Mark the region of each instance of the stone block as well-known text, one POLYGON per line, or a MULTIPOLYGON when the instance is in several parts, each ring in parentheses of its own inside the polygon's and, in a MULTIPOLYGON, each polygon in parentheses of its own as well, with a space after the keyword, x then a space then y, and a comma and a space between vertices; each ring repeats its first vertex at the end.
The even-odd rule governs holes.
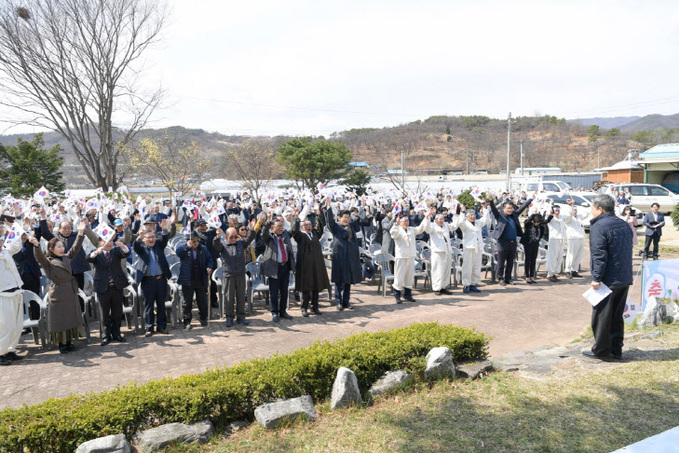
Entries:
POLYGON ((124 434, 119 434, 117 435, 112 435, 91 440, 83 443, 76 448, 76 453, 131 453, 131 448, 124 434))
POLYGON ((359 403, 362 401, 357 379, 353 371, 345 367, 340 367, 335 380, 333 384, 331 396, 331 410, 341 409, 353 403, 359 403))
POLYGON ((207 443, 214 432, 213 424, 208 420, 203 421, 190 424, 174 423, 167 424, 137 433, 133 439, 133 444, 143 453, 148 453, 157 451, 162 449, 170 443, 207 443))
POLYGON ((259 406, 255 409, 255 417, 258 423, 267 429, 272 429, 278 427, 283 421, 290 421, 300 417, 310 420, 316 420, 317 414, 311 396, 308 395, 300 397, 286 400, 278 402, 270 403, 259 406))
POLYGON ((372 398, 382 394, 402 387, 413 381, 412 375, 403 370, 398 370, 396 371, 388 371, 383 375, 372 385, 368 391, 368 393, 372 398))
POLYGON ((451 351, 446 347, 437 347, 431 349, 427 355, 427 365, 425 371, 425 379, 455 379, 456 369, 453 360, 451 351))

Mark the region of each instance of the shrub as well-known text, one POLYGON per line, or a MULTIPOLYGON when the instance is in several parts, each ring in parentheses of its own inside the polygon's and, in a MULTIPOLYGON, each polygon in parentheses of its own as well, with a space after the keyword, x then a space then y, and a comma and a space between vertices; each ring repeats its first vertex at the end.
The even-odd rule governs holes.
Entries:
POLYGON ((318 403, 329 396, 336 371, 342 365, 354 370, 363 393, 386 371, 404 369, 418 376, 423 374, 425 364, 423 357, 432 347, 443 346, 449 347, 456 362, 486 357, 488 338, 475 330, 435 323, 422 323, 383 332, 357 334, 334 342, 320 341, 289 354, 239 363, 231 367, 214 369, 201 374, 162 379, 139 386, 135 384, 124 386, 99 394, 75 395, 62 399, 52 399, 34 406, 3 410, 0 414, 0 451, 72 452, 82 442, 102 436, 123 433, 129 438, 139 430, 171 422, 193 422, 209 418, 219 428, 236 419, 253 419, 254 408, 277 398, 291 398, 309 394, 318 403))

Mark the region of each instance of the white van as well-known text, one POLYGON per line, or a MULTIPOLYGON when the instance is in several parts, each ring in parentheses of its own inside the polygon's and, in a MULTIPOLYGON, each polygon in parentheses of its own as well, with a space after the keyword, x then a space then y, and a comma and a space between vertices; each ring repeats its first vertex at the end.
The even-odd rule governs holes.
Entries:
POLYGON ((572 190, 569 185, 565 182, 561 181, 533 181, 529 182, 525 182, 521 184, 521 191, 527 192, 525 193, 529 195, 535 192, 541 193, 542 192, 563 193, 563 192, 572 190))
POLYGON ((656 184, 636 183, 617 183, 606 186, 607 190, 625 191, 627 189, 631 195, 631 204, 644 212, 650 211, 651 205, 657 202, 660 206, 660 212, 665 213, 671 213, 674 208, 679 202, 679 196, 668 189, 662 186, 656 184))

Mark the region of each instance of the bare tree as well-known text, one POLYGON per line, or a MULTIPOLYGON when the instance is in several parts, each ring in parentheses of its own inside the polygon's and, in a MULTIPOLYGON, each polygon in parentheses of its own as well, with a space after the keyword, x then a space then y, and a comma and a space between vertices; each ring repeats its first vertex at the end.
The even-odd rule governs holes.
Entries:
POLYGON ((250 139, 237 149, 230 151, 227 156, 229 165, 235 170, 237 175, 252 192, 255 200, 260 202, 260 191, 273 179, 279 175, 278 166, 275 159, 275 148, 272 140, 256 139, 250 139))
POLYGON ((162 89, 145 92, 138 84, 143 65, 142 54, 158 40, 166 18, 166 6, 164 0, 33 0, 29 2, 18 0, 5 0, 0 8, 0 89, 3 95, 0 104, 10 107, 17 116, 11 122, 48 128, 59 132, 72 147, 89 180, 97 187, 116 189, 120 181, 117 169, 120 152, 145 125, 162 97, 162 89))
POLYGON ((201 158, 201 154, 195 142, 186 143, 171 136, 166 131, 162 140, 156 140, 145 138, 140 140, 138 145, 129 148, 125 148, 123 154, 128 160, 128 166, 131 170, 151 176, 160 180, 170 193, 171 198, 178 193, 187 194, 199 183, 212 164, 210 160, 201 158))

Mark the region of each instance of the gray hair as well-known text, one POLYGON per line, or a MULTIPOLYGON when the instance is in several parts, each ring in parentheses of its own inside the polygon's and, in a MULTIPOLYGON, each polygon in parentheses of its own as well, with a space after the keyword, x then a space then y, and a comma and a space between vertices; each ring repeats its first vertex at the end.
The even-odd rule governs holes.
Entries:
POLYGON ((615 207, 615 203, 614 199, 610 196, 606 194, 598 194, 592 199, 592 203, 595 208, 601 208, 605 212, 613 212, 615 207))

